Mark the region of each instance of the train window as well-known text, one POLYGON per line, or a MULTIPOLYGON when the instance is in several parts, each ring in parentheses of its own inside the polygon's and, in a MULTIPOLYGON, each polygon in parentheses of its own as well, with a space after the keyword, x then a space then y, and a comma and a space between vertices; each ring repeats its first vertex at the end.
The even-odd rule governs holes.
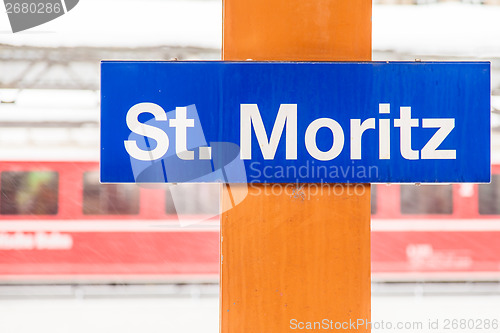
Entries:
POLYGON ((372 183, 371 188, 371 214, 376 214, 377 210, 377 185, 373 185, 372 183))
POLYGON ((490 184, 479 184, 479 213, 483 215, 496 215, 500 214, 500 175, 492 175, 492 180, 490 184))
POLYGON ((210 215, 215 216, 219 214, 219 194, 220 184, 186 184, 171 185, 167 188, 166 199, 166 214, 192 215, 210 215))
POLYGON ((12 171, 5 171, 1 173, 0 189, 1 187, 0 214, 28 215, 54 215, 58 213, 58 194, 59 176, 57 172, 49 171, 12 171))
POLYGON ((424 185, 420 186, 410 185, 401 185, 401 210, 402 214, 452 214, 453 210, 453 206, 452 185, 424 185))
POLYGON ((83 214, 88 215, 124 215, 139 214, 139 188, 134 184, 99 184, 99 172, 84 172, 83 197, 83 214))

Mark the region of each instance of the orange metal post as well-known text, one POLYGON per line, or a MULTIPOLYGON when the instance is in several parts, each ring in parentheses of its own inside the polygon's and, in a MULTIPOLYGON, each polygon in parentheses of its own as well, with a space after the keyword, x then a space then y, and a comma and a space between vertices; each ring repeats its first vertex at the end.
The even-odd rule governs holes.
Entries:
MULTIPOLYGON (((225 211, 221 218, 221 333, 245 332, 289 332, 308 324, 337 325, 361 320, 370 321, 370 185, 308 184, 293 192, 296 186, 252 184, 248 186, 248 195, 244 201, 231 209, 231 198, 246 190, 246 185, 231 185, 230 189, 223 187, 222 204, 225 211)), ((224 0, 223 60, 339 61, 371 61, 371 0, 224 0)), ((311 331, 325 331, 316 325, 311 331)), ((366 332, 370 329, 358 327, 358 332, 366 332)))
POLYGON ((223 60, 243 60, 250 59, 254 60, 307 61, 371 61, 371 0, 316 0, 312 1, 296 0, 224 0, 223 19, 223 60))

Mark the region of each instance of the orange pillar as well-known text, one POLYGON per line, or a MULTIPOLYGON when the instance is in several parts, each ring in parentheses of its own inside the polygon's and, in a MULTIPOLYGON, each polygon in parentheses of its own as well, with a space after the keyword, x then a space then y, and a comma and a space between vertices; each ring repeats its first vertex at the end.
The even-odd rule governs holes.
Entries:
POLYGON ((290 0, 223 0, 223 60, 251 60, 308 61, 371 61, 371 0, 316 0, 312 1, 290 0))
MULTIPOLYGON (((315 325, 311 331, 323 331, 317 325, 336 325, 370 320, 370 185, 334 185, 306 184, 292 196, 283 184, 274 186, 253 184, 248 186, 248 195, 242 203, 224 212, 221 218, 221 282, 220 321, 222 333, 285 332, 299 330, 300 325, 315 325)), ((371 0, 224 0, 223 25, 223 60, 339 61, 371 61, 371 0)), ((231 185, 229 189, 223 186, 222 203, 224 208, 231 207, 231 197, 245 190, 246 185, 231 185)), ((363 326, 358 328, 357 333, 370 331, 363 326)))

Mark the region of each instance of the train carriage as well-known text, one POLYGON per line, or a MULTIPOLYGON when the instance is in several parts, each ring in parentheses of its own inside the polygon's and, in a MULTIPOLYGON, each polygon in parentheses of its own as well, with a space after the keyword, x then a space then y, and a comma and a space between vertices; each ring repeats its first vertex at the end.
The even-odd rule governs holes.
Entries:
MULTIPOLYGON (((4 282, 55 281, 146 282, 217 282, 219 266, 219 225, 217 213, 219 184, 194 184, 184 185, 184 197, 175 204, 188 206, 182 210, 193 214, 182 219, 191 219, 193 223, 181 225, 177 217, 174 203, 168 185, 100 184, 98 180, 98 162, 63 162, 22 161, 0 163, 0 280, 4 282)), ((396 185, 377 184, 372 186, 372 270, 374 280, 387 281, 404 280, 496 280, 500 278, 500 225, 500 165, 495 165, 492 184, 396 185)))
MULTIPOLYGON (((115 184, 100 185, 98 177, 99 132, 98 127, 99 103, 98 94, 90 91, 18 91, 10 100, 3 90, 0 118, 0 251, 0 283, 97 282, 217 282, 219 269, 219 227, 218 212, 219 184, 210 184, 155 185, 115 184), (181 221, 177 211, 182 212, 181 221)), ((500 280, 500 173, 500 164, 494 164, 491 184, 393 185, 377 184, 372 186, 372 272, 374 281, 437 280, 500 280)), ((493 161, 499 161, 498 135, 493 131, 493 161)))

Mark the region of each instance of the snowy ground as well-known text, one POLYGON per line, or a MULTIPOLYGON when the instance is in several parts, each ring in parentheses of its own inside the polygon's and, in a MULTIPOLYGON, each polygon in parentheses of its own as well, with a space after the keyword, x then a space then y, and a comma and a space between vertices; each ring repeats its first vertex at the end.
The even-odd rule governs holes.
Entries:
POLYGON ((0 332, 11 333, 118 333, 179 333, 190 332, 203 333, 218 332, 218 299, 213 297, 206 299, 137 298, 115 299, 52 299, 30 300, 12 300, 0 302, 0 332))
MULTIPOLYGON (((162 288, 155 294, 151 288, 142 288, 134 292, 134 288, 118 293, 103 293, 92 289, 85 291, 81 289, 70 296, 61 292, 44 293, 43 288, 27 297, 8 295, 8 289, 0 288, 0 332, 11 333, 107 333, 111 332, 130 333, 167 333, 171 332, 180 333, 218 333, 218 306, 217 289, 214 285, 208 292, 186 294, 182 292, 183 297, 169 295, 162 288), (38 298, 34 298, 34 294, 39 294, 38 298)), ((500 287, 496 285, 473 287, 442 284, 430 286, 409 284, 402 286, 379 286, 375 288, 372 298, 372 322, 376 325, 399 325, 414 325, 409 329, 373 329, 373 332, 470 332, 475 330, 468 329, 462 330, 445 329, 446 320, 456 320, 492 321, 500 319, 500 287), (429 323, 439 323, 439 330, 429 328, 429 323)), ((500 329, 484 328, 475 332, 499 332, 500 329)))

